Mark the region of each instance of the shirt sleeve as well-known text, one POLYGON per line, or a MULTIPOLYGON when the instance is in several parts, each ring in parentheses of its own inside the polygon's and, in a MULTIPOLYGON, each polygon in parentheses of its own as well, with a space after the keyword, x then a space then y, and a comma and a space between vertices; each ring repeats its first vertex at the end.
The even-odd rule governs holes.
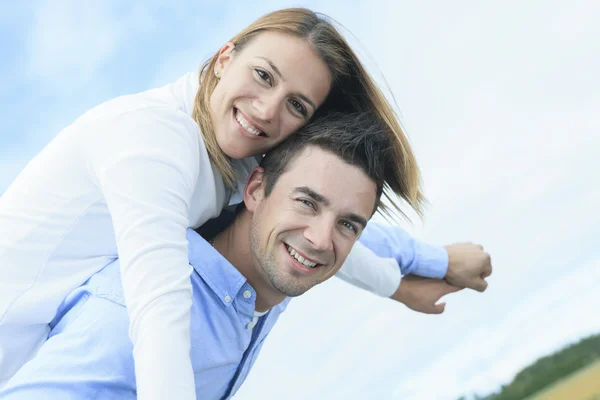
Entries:
POLYGON ((393 295, 400 284, 401 278, 401 272, 396 262, 393 258, 387 258, 379 257, 366 247, 359 242, 356 242, 342 266, 338 271, 335 276, 353 285, 366 290, 383 297, 389 297, 393 295))
POLYGON ((129 334, 132 342, 139 399, 195 399, 194 379, 190 357, 190 311, 192 299, 186 232, 189 223, 188 208, 199 174, 199 153, 204 151, 197 126, 189 119, 177 115, 175 110, 157 108, 132 111, 95 125, 93 134, 88 134, 85 149, 91 176, 95 178, 107 204, 112 220, 121 268, 124 298, 130 319, 129 334))
POLYGON ((441 279, 446 275, 448 264, 448 254, 444 248, 431 245, 413 238, 400 227, 380 224, 370 222, 355 245, 342 267, 338 272, 337 276, 350 283, 384 297, 390 297, 396 290, 400 282, 400 274, 405 275, 413 274, 424 277, 441 279))

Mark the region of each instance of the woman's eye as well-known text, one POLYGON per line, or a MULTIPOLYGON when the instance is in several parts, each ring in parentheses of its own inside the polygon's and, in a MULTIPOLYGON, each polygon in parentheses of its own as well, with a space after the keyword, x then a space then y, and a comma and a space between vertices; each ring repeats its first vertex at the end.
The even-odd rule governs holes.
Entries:
POLYGON ((299 113, 300 115, 305 116, 307 115, 307 111, 305 107, 302 103, 297 100, 293 100, 293 99, 289 101, 292 107, 293 107, 295 111, 299 113))
POLYGON ((270 85, 272 84, 272 81, 270 75, 266 72, 260 69, 255 69, 256 74, 258 75, 260 79, 264 81, 270 85))

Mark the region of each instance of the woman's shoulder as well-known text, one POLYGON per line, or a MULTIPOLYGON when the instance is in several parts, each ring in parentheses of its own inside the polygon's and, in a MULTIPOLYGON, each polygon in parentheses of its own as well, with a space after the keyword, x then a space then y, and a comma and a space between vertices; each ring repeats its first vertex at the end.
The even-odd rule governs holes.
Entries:
POLYGON ((134 167, 140 165, 161 165, 165 168, 178 170, 186 182, 195 182, 202 170, 210 170, 209 158, 198 126, 193 119, 175 108, 162 105, 144 105, 137 107, 117 111, 92 120, 84 121, 72 127, 72 133, 80 145, 82 155, 96 176, 102 176, 103 171, 117 165, 134 167))
POLYGON ((126 147, 132 146, 140 150, 149 147, 159 149, 161 145, 166 149, 176 146, 181 147, 186 147, 194 153, 205 151, 205 147, 200 132, 200 128, 193 118, 176 107, 165 104, 141 103, 137 104, 127 104, 120 108, 117 103, 85 114, 67 129, 89 144, 94 143, 104 146, 113 146, 113 151, 126 147))
MULTIPOLYGON (((164 128, 177 127, 180 132, 182 127, 187 131, 199 133, 199 127, 192 117, 192 111, 189 106, 187 97, 194 97, 191 88, 186 92, 177 82, 166 86, 132 94, 120 96, 106 101, 92 108, 75 120, 71 127, 88 127, 92 124, 101 123, 126 123, 132 120, 146 125, 156 124, 164 128)), ((190 79, 186 78, 186 82, 190 79)))

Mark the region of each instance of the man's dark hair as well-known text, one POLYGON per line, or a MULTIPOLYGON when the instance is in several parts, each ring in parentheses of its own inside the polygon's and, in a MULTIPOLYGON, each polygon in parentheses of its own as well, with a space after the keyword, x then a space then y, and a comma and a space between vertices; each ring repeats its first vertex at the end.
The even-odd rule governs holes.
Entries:
POLYGON ((269 196, 278 179, 292 161, 308 146, 316 146, 337 156, 350 165, 360 168, 365 174, 375 182, 377 189, 376 196, 377 200, 376 207, 380 206, 380 198, 387 179, 392 173, 391 169, 396 164, 393 159, 394 153, 389 142, 389 134, 384 125, 370 113, 362 112, 358 113, 332 113, 312 121, 268 153, 262 160, 261 165, 264 169, 265 196, 269 196))
MULTIPOLYGON (((381 123, 369 113, 332 113, 316 119, 302 128, 267 154, 262 160, 261 165, 264 169, 263 179, 265 187, 265 196, 269 196, 278 179, 292 161, 309 145, 313 145, 338 156, 349 164, 358 167, 375 182, 377 188, 376 207, 381 207, 380 199, 386 181, 393 173, 392 169, 396 164, 393 159, 394 153, 389 143, 389 134, 381 123)), ((214 237, 234 220, 237 213, 245 209, 244 202, 240 202, 235 211, 225 209, 218 218, 208 221, 196 231, 208 240, 214 237)))

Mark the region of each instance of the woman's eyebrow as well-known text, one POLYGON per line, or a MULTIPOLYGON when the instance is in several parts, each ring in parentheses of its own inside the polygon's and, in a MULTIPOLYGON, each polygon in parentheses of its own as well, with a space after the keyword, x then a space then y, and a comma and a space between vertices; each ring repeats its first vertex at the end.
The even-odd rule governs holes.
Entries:
POLYGON ((268 63, 270 66, 280 78, 281 79, 283 80, 283 77, 281 73, 274 63, 268 58, 261 56, 256 57, 260 59, 261 59, 268 63))

